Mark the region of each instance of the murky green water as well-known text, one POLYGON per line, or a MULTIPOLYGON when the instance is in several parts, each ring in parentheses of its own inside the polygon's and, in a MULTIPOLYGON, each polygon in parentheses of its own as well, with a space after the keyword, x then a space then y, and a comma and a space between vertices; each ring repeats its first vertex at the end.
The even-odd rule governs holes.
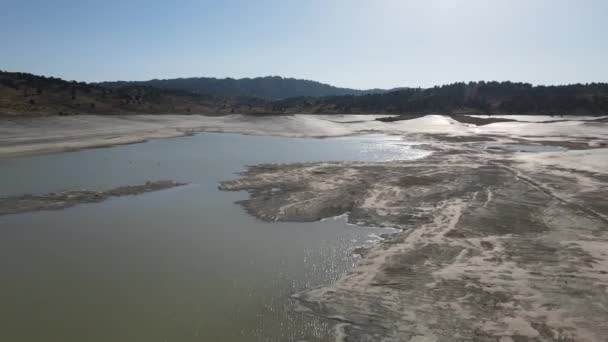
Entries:
POLYGON ((219 192, 216 187, 220 180, 231 179, 247 164, 274 162, 335 160, 381 160, 418 158, 426 154, 391 138, 380 136, 353 137, 317 140, 246 136, 230 134, 202 134, 191 137, 152 141, 148 143, 51 155, 0 160, 0 196, 28 193, 41 193, 78 188, 105 189, 157 179, 169 179, 191 183, 186 186, 139 196, 118 198, 103 203, 82 205, 62 211, 46 211, 0 217, 0 341, 22 342, 57 341, 65 342, 208 341, 332 341, 331 324, 299 313, 289 295, 305 288, 329 283, 348 270, 357 260, 351 254, 354 247, 364 244, 384 230, 351 226, 338 218, 312 223, 264 223, 248 215, 234 202, 245 197, 244 193, 219 192))

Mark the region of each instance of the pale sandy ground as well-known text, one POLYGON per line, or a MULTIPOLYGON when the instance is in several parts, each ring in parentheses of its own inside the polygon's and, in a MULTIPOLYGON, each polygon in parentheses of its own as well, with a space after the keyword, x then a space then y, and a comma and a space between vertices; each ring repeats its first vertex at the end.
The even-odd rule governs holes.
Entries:
MULTIPOLYGON (((222 183, 222 190, 249 191, 249 199, 242 203, 248 212, 265 221, 310 221, 347 213, 351 223, 402 228, 402 232, 360 252, 363 256, 359 264, 333 284, 306 290, 293 296, 313 314, 335 320, 339 329, 338 337, 345 341, 438 342, 471 341, 504 342, 542 341, 569 342, 605 342, 608 329, 608 148, 592 148, 605 141, 596 126, 563 124, 542 127, 525 125, 536 132, 525 131, 518 122, 516 128, 508 134, 494 135, 514 126, 462 127, 466 135, 449 137, 439 134, 418 134, 419 141, 426 142, 433 153, 425 158, 411 161, 307 163, 252 166, 237 179, 222 183), (484 149, 483 137, 520 143, 522 134, 536 134, 540 131, 554 135, 548 141, 564 143, 574 139, 593 143, 573 145, 581 150, 535 153, 516 153, 484 149), (493 133, 492 137, 467 135, 472 129, 493 133)), ((438 127, 459 127, 437 117, 438 127)), ((411 124, 424 128, 426 119, 411 124)))
POLYGON ((521 162, 520 167, 527 170, 539 169, 549 167, 555 167, 580 170, 595 173, 608 173, 608 149, 602 147, 601 149, 583 150, 556 152, 549 152, 530 154, 521 154, 514 157, 514 160, 521 162))
MULTIPOLYGON (((248 117, 240 115, 219 116, 185 115, 133 115, 123 116, 77 115, 79 116, 5 119, 0 119, 0 157, 37 153, 47 153, 86 148, 143 142, 149 139, 177 137, 194 132, 228 132, 248 134, 299 137, 316 137, 346 135, 351 134, 356 130, 343 124, 312 116, 268 117, 248 117)), ((334 120, 358 120, 357 118, 337 117, 334 120)), ((376 116, 366 116, 365 120, 373 120, 376 116)))
POLYGON ((250 198, 242 203, 251 214, 268 221, 313 221, 329 216, 347 213, 351 223, 402 228, 402 232, 364 251, 360 264, 332 285, 306 290, 294 296, 313 314, 336 320, 340 332, 338 337, 346 341, 391 341, 440 342, 467 341, 512 342, 516 341, 603 342, 608 334, 608 157, 607 139, 608 124, 576 121, 550 123, 508 122, 483 126, 465 125, 443 116, 429 116, 424 118, 387 124, 367 123, 367 127, 401 135, 427 144, 434 154, 419 160, 376 163, 346 162, 253 166, 238 179, 221 183, 224 190, 249 190, 250 198), (485 139, 500 143, 564 145, 573 150, 557 152, 525 153, 503 152, 485 149, 485 139))
POLYGON ((37 153, 47 153, 86 148, 143 142, 149 139, 174 137, 196 132, 227 132, 258 135, 267 135, 291 137, 324 137, 376 132, 401 135, 406 134, 431 133, 455 135, 501 135, 525 139, 564 140, 568 141, 583 139, 587 142, 607 140, 608 132, 603 124, 580 122, 560 122, 547 124, 522 122, 497 123, 479 127, 460 123, 444 116, 432 115, 417 119, 388 123, 373 120, 379 115, 335 115, 329 116, 317 115, 269 116, 255 117, 239 115, 217 116, 187 115, 132 115, 122 116, 78 115, 80 116, 4 119, 0 119, 0 157, 37 153))

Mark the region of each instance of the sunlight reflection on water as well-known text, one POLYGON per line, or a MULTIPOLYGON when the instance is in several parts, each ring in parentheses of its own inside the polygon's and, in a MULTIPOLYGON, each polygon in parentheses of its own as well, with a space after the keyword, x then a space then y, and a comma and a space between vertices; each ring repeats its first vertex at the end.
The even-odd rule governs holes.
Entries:
POLYGON ((106 189, 127 184, 140 184, 148 180, 173 179, 191 185, 143 195, 118 198, 97 204, 83 205, 60 211, 45 211, 0 217, 0 267, 3 271, 3 280, 0 284, 0 321, 5 323, 0 335, 2 341, 31 341, 46 340, 106 342, 157 341, 197 342, 202 341, 333 341, 333 322, 308 317, 289 296, 306 288, 331 283, 359 261, 353 254, 354 248, 374 241, 389 229, 359 227, 347 224, 344 216, 311 223, 262 222, 249 215, 235 202, 247 198, 247 193, 220 192, 217 188, 218 181, 235 178, 245 165, 307 161, 383 161, 421 158, 429 154, 397 136, 371 135, 323 139, 298 139, 205 133, 189 137, 151 141, 147 143, 23 158, 4 159, 0 164, 0 187, 4 194, 39 193, 69 189, 106 189))

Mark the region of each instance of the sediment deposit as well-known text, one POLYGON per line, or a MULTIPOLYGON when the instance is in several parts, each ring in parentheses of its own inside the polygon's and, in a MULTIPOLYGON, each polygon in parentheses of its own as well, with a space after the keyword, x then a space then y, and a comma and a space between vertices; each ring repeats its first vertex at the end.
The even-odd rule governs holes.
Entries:
MULTIPOLYGON (((483 139, 445 139, 436 135, 425 135, 429 148, 434 151, 430 157, 415 161, 314 163, 251 166, 238 179, 221 183, 223 190, 248 190, 251 196, 241 204, 252 214, 264 220, 309 221, 346 213, 351 223, 397 227, 404 231, 359 253, 365 255, 358 266, 333 284, 293 295, 316 315, 335 319, 349 341, 605 341, 608 331, 608 181, 606 164, 608 148, 593 149, 593 139, 583 143, 587 150, 529 154, 485 149, 483 139)), ((517 138, 497 135, 491 139, 517 142, 517 138)))
POLYGON ((167 180, 162 180, 158 181, 150 181, 140 185, 133 185, 123 186, 104 191, 80 190, 72 190, 61 192, 36 195, 37 194, 29 194, 0 198, 0 216, 4 215, 43 210, 58 210, 67 208, 86 203, 98 203, 109 199, 113 197, 117 197, 133 195, 138 195, 149 192, 162 190, 179 186, 185 184, 167 180))

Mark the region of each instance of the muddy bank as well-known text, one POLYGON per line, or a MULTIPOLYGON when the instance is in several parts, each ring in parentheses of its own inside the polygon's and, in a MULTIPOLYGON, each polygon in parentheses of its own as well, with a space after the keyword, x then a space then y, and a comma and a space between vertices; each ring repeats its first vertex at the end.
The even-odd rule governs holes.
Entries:
POLYGON ((365 255, 358 267, 331 285, 305 291, 294 296, 316 315, 335 319, 350 341, 604 341, 608 333, 608 230, 608 189, 604 161, 608 154, 605 149, 544 154, 522 158, 512 153, 487 151, 480 142, 444 142, 434 145, 435 153, 425 159, 407 162, 365 163, 316 163, 253 166, 238 179, 221 183, 224 190, 248 190, 251 197, 241 203, 250 213, 264 220, 309 221, 349 212, 349 222, 403 228, 403 232, 360 253, 365 255), (588 157, 590 152, 598 169, 577 167, 587 163, 579 156, 588 157), (560 167, 560 158, 567 163, 560 167))
POLYGON ((34 211, 47 210, 58 210, 67 208, 86 203, 98 203, 109 199, 112 197, 117 197, 135 195, 177 187, 185 184, 176 182, 169 180, 163 180, 159 181, 147 182, 145 184, 124 186, 105 191, 77 190, 72 190, 59 193, 51 193, 40 195, 34 195, 30 194, 0 198, 0 216, 34 211))

